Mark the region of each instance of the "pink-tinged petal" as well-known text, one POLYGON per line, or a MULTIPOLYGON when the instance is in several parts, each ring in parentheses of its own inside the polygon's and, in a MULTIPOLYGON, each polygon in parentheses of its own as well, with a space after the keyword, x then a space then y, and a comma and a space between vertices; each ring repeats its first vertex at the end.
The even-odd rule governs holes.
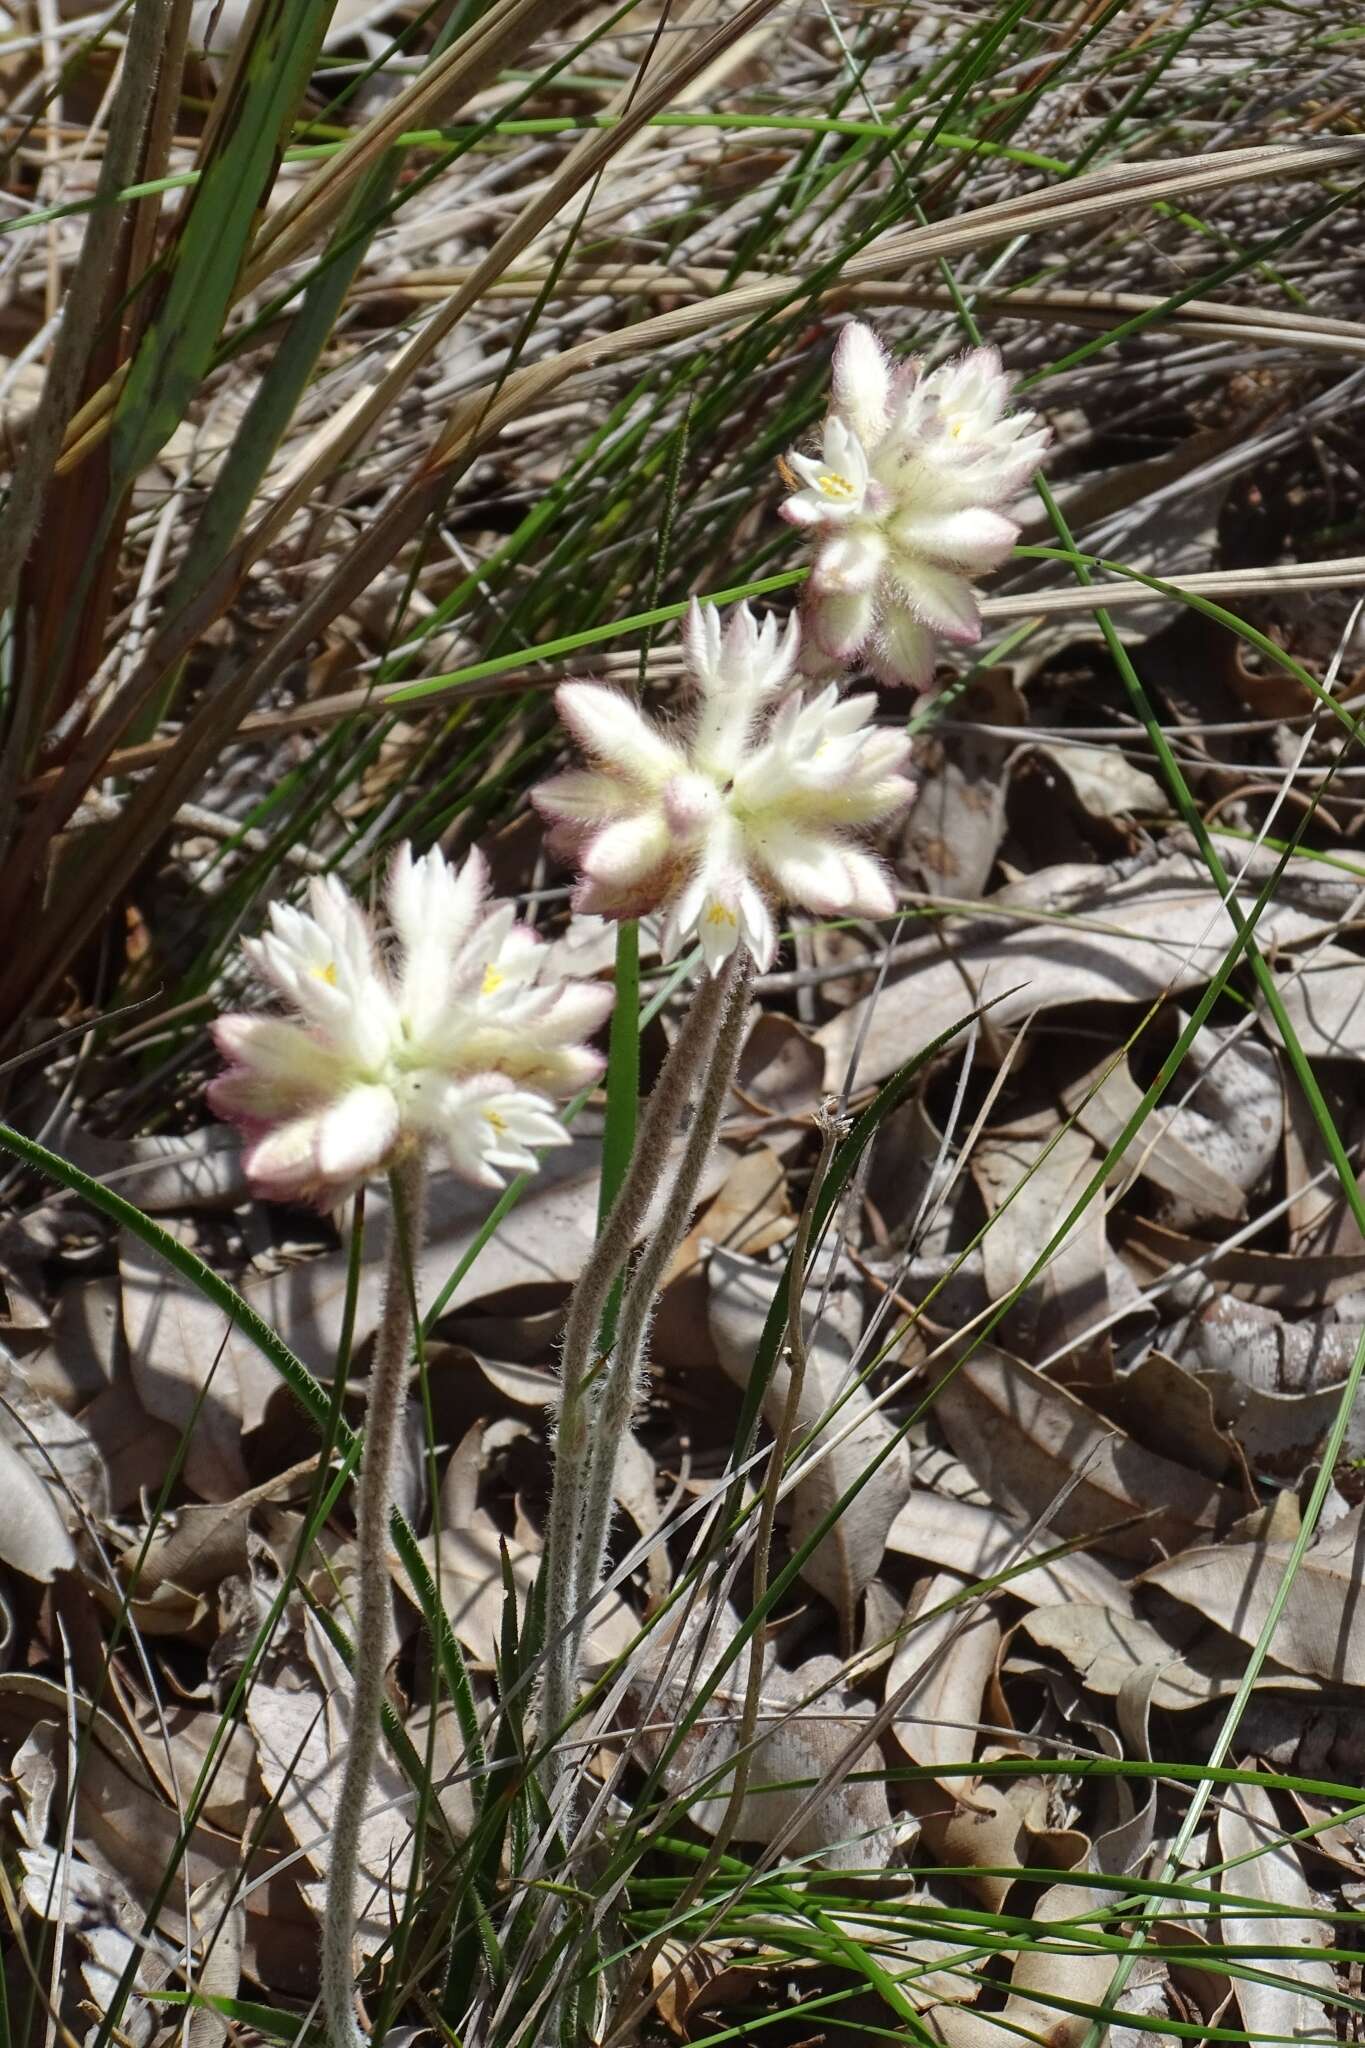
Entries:
POLYGON ((556 690, 555 699, 562 721, 587 752, 648 789, 654 789, 685 764, 679 749, 641 713, 637 706, 623 693, 607 686, 590 683, 565 683, 556 690))
POLYGON ((307 1117, 274 1126, 245 1148, 242 1157, 243 1170, 254 1191, 264 1200, 291 1201, 311 1198, 319 1182, 317 1162, 318 1119, 307 1117))
POLYGON ((387 1164, 399 1131, 399 1109, 391 1088, 377 1085, 354 1087, 323 1113, 318 1121, 317 1163, 320 1176, 329 1183, 348 1187, 380 1171, 387 1164))
POLYGON ((580 856, 583 873, 595 880, 607 882, 616 888, 630 888, 643 882, 667 860, 674 843, 667 821, 658 811, 641 812, 607 825, 587 842, 580 856))
POLYGON ((870 590, 843 594, 825 593, 813 594, 807 599, 806 614, 810 637, 819 651, 831 660, 843 664, 851 660, 865 644, 873 628, 875 614, 874 593, 870 590))
POLYGON ((700 831, 717 815, 722 801, 715 783, 708 775, 685 773, 672 778, 661 793, 661 804, 663 815, 671 832, 680 840, 688 839, 700 831))
POLYGON ((614 1007, 615 989, 608 984, 596 981, 584 980, 561 984, 538 1024, 538 1035, 547 1043, 560 1045, 589 1039, 604 1023, 614 1007))
POLYGON ((832 369, 832 405, 864 444, 874 443, 886 430, 892 375, 891 362, 874 332, 862 322, 853 321, 843 327, 834 351, 832 369))
POLYGON ((568 770, 536 786, 530 793, 531 802, 538 814, 548 821, 595 825, 612 820, 638 808, 640 796, 630 786, 602 772, 590 770, 568 770))
POLYGON ((932 685, 936 669, 937 649, 934 635, 902 605, 887 605, 879 619, 877 633, 866 658, 867 664, 878 680, 891 687, 907 686, 924 691, 932 685))
POLYGON ((980 638, 981 620, 974 592, 964 577, 915 557, 898 555, 893 559, 892 572, 901 599, 921 624, 957 644, 973 644, 980 638))
POLYGON ((843 849, 836 840, 802 828, 794 821, 776 818, 751 835, 754 857, 772 879, 781 898, 824 915, 837 914, 844 906, 847 893, 843 849))
POLYGON ((814 492, 802 491, 788 497, 777 507, 778 515, 788 523, 798 527, 811 529, 822 527, 828 523, 828 507, 814 492))
POLYGON ((878 918, 892 915, 898 907, 898 897, 890 875, 882 863, 859 848, 847 847, 844 851, 847 875, 848 907, 850 914, 878 918))
POLYGON ((1019 533, 1018 525, 998 512, 978 505, 936 515, 917 516, 913 511, 894 520, 892 531, 897 545, 913 556, 923 556, 976 575, 994 569, 1009 556, 1019 533))
POLYGON ((874 588, 887 555, 887 543, 881 533, 871 526, 860 526, 830 534, 819 548, 812 567, 811 587, 823 595, 869 592, 874 588))

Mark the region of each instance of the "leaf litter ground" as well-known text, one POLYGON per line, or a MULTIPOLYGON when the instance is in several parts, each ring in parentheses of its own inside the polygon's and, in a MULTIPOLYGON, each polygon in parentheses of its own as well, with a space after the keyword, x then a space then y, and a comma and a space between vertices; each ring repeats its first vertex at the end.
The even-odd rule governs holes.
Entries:
MULTIPOLYGON (((1365 1245, 1251 973, 1235 969, 1162 1098, 1035 1274, 1229 953, 1236 932, 1088 615, 1040 610, 1041 629, 957 681, 919 742, 920 799, 890 846, 907 908, 898 930, 802 928, 759 996, 721 1151, 656 1317, 651 1396, 622 1469, 616 1583, 591 1634, 593 1668, 619 1672, 592 1730, 606 1837, 656 1772, 657 1837, 619 1892, 620 1939, 654 1948, 643 2035, 807 2041, 917 2025, 952 2048, 1034 2035, 1079 2044, 1110 1977, 1264 1627, 1365 1326, 1365 1245), (882 1129, 803 1291, 807 1371, 779 1522, 778 1566, 833 1517, 766 1629, 749 1786, 684 1934, 667 1919, 732 1801, 745 1660, 670 1756, 669 1734, 744 1624, 753 1554, 742 1535, 711 1618, 658 1622, 729 1461, 752 1357, 811 1183, 821 1100, 852 1105, 979 1005, 987 1006, 882 1129)), ((7 1862, 16 1874, 4 1954, 9 1983, 49 1977, 78 2039, 134 1964, 129 2039, 168 2038, 160 1991, 184 1986, 301 2013, 316 1991, 316 1929, 350 1680, 327 1619, 346 1611, 355 1562, 344 1502, 313 1529, 318 1439, 255 1346, 194 1288, 84 1202, 15 1177, 0 1251, 7 1311, 0 1417, 5 1668, 0 1677, 7 1862), (267 1652, 235 1700, 257 1633, 277 1608, 267 1652), (206 1763, 173 1883, 163 1881, 206 1763)), ((1231 1757, 1263 1780, 1221 1785, 1124 1994, 1123 2048, 1172 2029, 1327 2040, 1358 2026, 1359 1819, 1333 1786, 1359 1784, 1365 1426, 1351 1420, 1320 1523, 1241 1718, 1231 1757)), ((1358 309, 1329 233, 1314 260, 1314 310, 1342 316, 1341 360, 1185 336, 1133 341, 1058 387, 1059 496, 1090 549, 1156 575, 1309 566, 1359 526, 1358 309)), ((452 1276, 411 1403, 401 1497, 491 1727, 513 1609, 522 1627, 542 1541, 559 1315, 596 1227, 600 1122, 593 1104, 471 1264, 486 1201, 440 1185, 418 1287, 429 1304, 452 1276)), ((1353 1162, 1363 1141, 1358 764, 1303 684, 1204 615, 1151 598, 1123 614, 1125 639, 1224 862, 1259 941, 1353 1162)), ((319 1379, 331 1383, 346 1321, 348 1245, 326 1222, 246 1203, 233 1149, 202 1123, 202 1042, 131 1029, 89 1063, 17 1078, 10 1117, 149 1212, 233 1282, 319 1379)), ((300 702, 281 693, 271 729, 237 740, 128 909, 123 1001, 192 974, 202 912, 246 918, 272 838, 249 823, 271 782, 301 773, 300 702)), ((480 1793, 458 1711, 433 1664, 407 1570, 395 1554, 397 1730, 363 1839, 362 1950, 382 1954, 414 1891, 416 1783, 436 1787, 422 1854, 434 1869, 468 1842, 480 1793)), ((455 505, 441 575, 399 559, 330 630, 308 690, 380 661, 413 574, 426 607, 549 486, 566 417, 605 415, 595 391, 506 443, 455 505)), ((660 219, 704 200, 712 257, 736 255, 785 162, 653 134, 618 246, 647 295, 676 282, 648 253, 660 219)), ((364 347, 319 386, 289 458, 400 324, 487 243, 498 175, 468 221, 433 221, 370 260, 353 299, 364 347)), ((461 835, 466 801, 447 752, 415 716, 351 762, 340 827, 379 841, 378 821, 428 776, 427 825, 461 835)), ((499 877, 550 923, 563 899, 515 808, 516 751, 542 734, 523 699, 475 766, 499 877)), ((1353 704, 1359 645, 1347 596, 1251 589, 1241 615, 1353 704)), ((405 455, 395 419, 352 467, 330 521, 362 520, 405 455)), ((350 1416, 377 1311, 379 1226, 372 1206, 358 1268, 350 1416)), ((506 338, 491 322, 441 361, 430 403, 481 381, 506 338)), ((293 598, 284 550, 244 597, 238 629, 267 632, 293 598)), ((1022 560, 993 589, 1007 624, 1059 578, 1022 560)), ((137 508, 127 591, 137 590, 168 479, 137 508)), ((821 91, 836 52, 814 29, 793 59, 802 91, 821 91)), ((1115 282, 1114 242, 1067 248, 1082 283, 1115 282)), ((534 348, 607 316, 591 295, 536 335, 534 348)), ((1268 224, 1243 193, 1219 220, 1245 242, 1268 224)), ((213 458, 208 414, 165 460, 213 458)), ((1003 328, 1019 366, 1043 358, 1035 325, 1003 328)), ((684 506, 677 549, 724 561, 684 506)), ((446 634, 428 650, 448 667, 485 650, 446 634)), ((646 1079, 677 1001, 644 1030, 646 1079)), ((292 836, 294 869, 342 841, 292 836)), ((514 646, 542 633, 521 586, 514 646)), ((700 510, 725 526, 724 464, 700 510)), ((667 645, 644 664, 656 691, 672 677, 667 645)), ((785 1362, 764 1399, 769 1426, 785 1404, 785 1362)), ((1224 141, 1264 132, 1240 107, 1224 141)), ((1243 278, 1248 317, 1274 292, 1243 278)))

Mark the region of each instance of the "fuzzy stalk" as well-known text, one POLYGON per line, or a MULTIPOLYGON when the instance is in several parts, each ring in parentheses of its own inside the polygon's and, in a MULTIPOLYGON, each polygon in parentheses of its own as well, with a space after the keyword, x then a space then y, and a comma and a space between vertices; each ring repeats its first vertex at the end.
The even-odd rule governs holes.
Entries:
MULTIPOLYGON (((729 972, 705 981, 686 1013, 641 1118, 629 1168, 571 1298, 562 1342, 560 1404, 547 1535, 545 1636, 546 1660, 541 1735, 552 1742, 567 1724, 573 1709, 577 1656, 573 1625, 578 1610, 581 1554, 593 1403, 589 1400, 603 1318, 614 1283, 626 1265, 669 1162, 672 1142, 698 1071, 708 1057, 729 1002, 729 972)), ((559 1772, 547 1763, 547 1792, 558 1782, 559 1772)))
POLYGON ((579 1654, 587 1623, 587 1611, 600 1586, 606 1561, 620 1450, 640 1400, 645 1373, 648 1331, 665 1273, 688 1228, 701 1179, 712 1153, 743 1045, 752 962, 746 949, 735 950, 718 980, 724 985, 726 1002, 707 1058, 698 1063, 700 1098, 684 1151, 659 1223, 640 1256, 622 1301, 615 1347, 595 1419, 586 1487, 575 1646, 579 1654))
POLYGON ((369 1383, 356 1511, 359 1594, 354 1640, 354 1678, 350 1732, 333 1830, 322 1940, 322 1985, 324 2012, 332 2048, 367 2048, 355 2016, 354 1948, 361 1837, 380 1739, 385 1679, 390 1654, 392 1593, 386 1559, 394 1499, 394 1473, 414 1319, 413 1273, 423 1221, 425 1170, 421 1154, 412 1154, 390 1174, 391 1211, 383 1307, 369 1383))

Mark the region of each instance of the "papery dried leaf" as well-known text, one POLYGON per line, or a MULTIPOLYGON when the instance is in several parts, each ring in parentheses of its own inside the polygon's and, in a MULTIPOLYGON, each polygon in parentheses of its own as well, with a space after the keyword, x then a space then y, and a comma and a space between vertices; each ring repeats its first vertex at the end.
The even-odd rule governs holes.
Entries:
POLYGON ((966 1607, 945 1605, 962 1591, 963 1582, 950 1574, 938 1574, 927 1582, 907 1613, 907 1626, 887 1674, 886 1701, 898 1700, 892 1729, 898 1742, 915 1763, 932 1767, 939 1764, 969 1762, 975 1756, 986 1690, 994 1668, 1001 1637, 1000 1624, 984 1601, 966 1607))
POLYGON ((1043 1945, 1021 1950, 1011 1973, 1009 1996, 999 2014, 986 2014, 951 2006, 937 2008, 928 2015, 928 2023, 947 2048, 1003 2048, 1004 2041, 1034 2040, 1046 2043, 1048 2048, 1078 2048, 1092 2029, 1092 2019, 1048 2002, 1050 1993, 1063 2000, 1095 2005, 1102 2003, 1116 1968, 1116 1956, 1087 1942, 1084 1923, 1073 1931, 1057 1926, 1074 1920, 1106 1926, 1105 1895, 1078 1885, 1058 1885, 1043 1893, 1031 1911, 1033 1938, 1043 1945))
POLYGON ((1004 1353, 984 1345, 971 1355, 937 1396, 934 1410, 953 1449, 1000 1505, 1032 1520, 1045 1514, 1057 1536, 1089 1536, 1102 1551, 1145 1561, 1157 1550, 1173 1550, 1233 1519, 1239 1506, 1205 1477, 1147 1450, 1108 1425, 1072 1393, 1004 1353), (1135 1527, 1115 1526, 1134 1517, 1142 1517, 1135 1527))
POLYGON ((47 1582, 60 1570, 73 1568, 77 1556, 53 1487, 40 1478, 6 1435, 0 1433, 0 1497, 5 1503, 0 1519, 0 1560, 29 1578, 47 1582))
MULTIPOLYGON (((888 1549, 946 1568, 972 1581, 982 1580, 1054 1546, 1042 1537, 1027 1538, 1027 1530, 996 1509, 916 1486, 893 1522, 887 1538, 888 1549)), ((1008 1578, 1001 1591, 1035 1606, 1080 1601, 1126 1607, 1128 1600, 1125 1585, 1110 1568, 1081 1550, 1008 1578)))
MULTIPOLYGON (((805 1290, 807 1360, 796 1422, 796 1443, 813 1436, 799 1462, 808 1469, 792 1488, 789 1541, 797 1549, 853 1485, 866 1481, 804 1564, 802 1575, 836 1607, 848 1642, 853 1639, 857 1600, 879 1570, 889 1529, 909 1490, 908 1456, 902 1443, 887 1451, 895 1433, 858 1382, 850 1338, 839 1331, 829 1309, 816 1325, 822 1292, 818 1282, 805 1290)), ((763 1325, 777 1288, 777 1273, 718 1249, 709 1262, 711 1332, 726 1371, 742 1386, 748 1382, 763 1325)), ((787 1364, 776 1365, 764 1397, 764 1413, 771 1428, 779 1427, 791 1382, 787 1364)))
MULTIPOLYGON (((246 1711, 256 1744, 262 1782, 301 1851, 320 1875, 327 1873, 347 1741, 353 1688, 351 1674, 312 1614, 305 1621, 311 1667, 295 1666, 268 1684, 258 1678, 248 1691, 246 1711)), ((362 1953, 369 1953, 386 1938, 400 1909, 411 1871, 413 1791, 386 1742, 379 1744, 360 1832, 357 1940, 362 1953)), ((305 1895, 321 1911, 322 1887, 305 1883, 305 1895)))
MULTIPOLYGON (((969 1167, 991 1217, 981 1243, 986 1290, 994 1301, 1012 1292, 1032 1269, 1040 1252, 1091 1180, 1099 1159, 1089 1138, 1073 1127, 1045 1137, 1003 1135, 983 1140, 973 1149, 969 1167)), ((1009 1314, 1003 1329, 1011 1348, 1030 1357, 1051 1358, 1056 1352, 1069 1352, 1068 1364, 1108 1359, 1106 1237, 1103 1200, 1095 1197, 1009 1314)))
MULTIPOLYGON (((1283 1906, 1300 1910, 1284 1917, 1228 1911, 1221 1915, 1222 1940, 1259 1952, 1267 1949, 1332 1944, 1330 1927, 1303 1914, 1314 1902, 1294 1843, 1286 1841, 1269 1792, 1254 1784, 1230 1784, 1224 1788, 1218 1811, 1219 1846, 1223 1860, 1230 1865, 1219 1880, 1223 1889, 1274 1907, 1283 1906)), ((1292 2040, 1335 2042, 1339 2037, 1333 2008, 1324 2008, 1322 1996, 1336 1991, 1335 1972, 1327 1960, 1282 1956, 1266 1960, 1266 1973, 1292 1982, 1275 1984, 1239 1976, 1233 1980, 1235 1993, 1248 2033, 1292 2040)))
MULTIPOLYGON (((1143 1675, 1151 1677, 1150 1704, 1163 1711, 1181 1711, 1235 1693, 1244 1673, 1245 1660, 1227 1643, 1212 1646, 1195 1641, 1178 1648, 1149 1621, 1134 1614, 1074 1603, 1064 1606, 1040 1608, 1027 1615, 1019 1627, 1038 1647, 1057 1651, 1073 1665, 1090 1691, 1116 1697, 1143 1675)), ((1266 1669, 1261 1682, 1277 1688, 1314 1689, 1311 1681, 1293 1676, 1276 1665, 1266 1669)))
MULTIPOLYGON (((856 1044, 859 1079, 865 1085, 884 1078, 983 1001, 1000 997, 990 1015, 997 1031, 1040 1011, 1080 1002, 1148 1003, 1205 983, 1220 967, 1237 935, 1201 859, 1173 843, 1156 858, 1105 866, 1065 865, 1043 871, 998 892, 996 900, 1008 918, 943 925, 901 966, 891 983, 844 1009, 816 1034, 827 1055, 826 1087, 837 1091, 856 1044), (1032 908, 1047 915, 1035 928, 1024 921, 1032 908)), ((1330 932, 1352 911, 1354 883, 1325 877, 1319 862, 1291 858, 1257 924, 1258 940, 1267 952, 1330 932)), ((1239 903, 1250 913, 1259 887, 1279 862, 1272 850, 1236 845, 1239 903)))
MULTIPOLYGON (((895 1843, 884 1779, 874 1774, 882 1756, 878 1747, 858 1744, 872 1711, 865 1703, 851 1699, 840 1683, 842 1667, 834 1658, 817 1658, 789 1673, 767 1662, 746 1790, 735 1827, 735 1840, 777 1846, 782 1857, 811 1857, 829 1869, 881 1869, 888 1863, 895 1843), (832 1777, 852 1748, 858 1752, 851 1774, 834 1783, 832 1777)), ((665 1775, 671 1795, 688 1799, 688 1821, 708 1832, 717 1828, 728 1807, 747 1680, 747 1644, 680 1745, 665 1775)), ((637 1656, 630 1694, 637 1705, 655 1699, 649 1724, 635 1735, 633 1747, 650 1763, 657 1758, 672 1727, 716 1667, 735 1631, 733 1615, 718 1623, 699 1660, 695 1661, 695 1631, 678 1638, 658 1628, 637 1656)))
MULTIPOLYGON (((1273 1638, 1272 1653, 1280 1665, 1335 1685, 1365 1685, 1365 1640, 1358 1622, 1365 1575, 1365 1510, 1357 1508, 1317 1539, 1303 1558, 1273 1638)), ((1193 1607, 1246 1644, 1256 1643, 1291 1554, 1291 1545, 1227 1544, 1190 1550, 1150 1568, 1140 1580, 1193 1607)))

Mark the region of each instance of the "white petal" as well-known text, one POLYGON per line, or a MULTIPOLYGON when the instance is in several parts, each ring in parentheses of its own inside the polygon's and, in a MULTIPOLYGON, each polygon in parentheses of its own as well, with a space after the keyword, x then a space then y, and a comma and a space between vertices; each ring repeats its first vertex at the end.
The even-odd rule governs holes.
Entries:
POLYGON ((674 841, 667 821, 659 810, 647 810, 609 824, 591 838, 583 850, 581 861, 583 872, 594 880, 608 882, 614 887, 629 888, 642 881, 666 860, 674 841))
POLYGON ((555 700, 563 722, 588 753, 649 789, 656 788, 682 765, 679 750, 640 711, 621 691, 591 683, 566 683, 555 692, 555 700))
POLYGON ((893 687, 905 685, 922 690, 932 686, 936 667, 936 642, 933 634, 904 606, 897 604, 886 607, 879 620, 877 634, 867 658, 872 671, 880 681, 893 687))
POLYGON ((894 519, 891 530, 897 545, 911 555, 925 556, 977 575, 995 568, 1009 556, 1019 531, 1016 524, 996 511, 980 505, 932 515, 917 516, 913 511, 894 519))
POLYGON ((903 601, 921 623, 944 637, 961 644, 971 644, 980 638, 981 620, 974 593, 964 577, 918 558, 898 554, 892 561, 891 571, 903 601))
POLYGON ((399 1130, 398 1107, 392 1091, 383 1085, 356 1087, 330 1107, 319 1119, 317 1157, 319 1172, 329 1183, 348 1184, 370 1177, 385 1166, 399 1130))
POLYGON ((852 660, 865 643, 873 628, 875 613, 874 595, 871 589, 846 593, 813 593, 806 608, 811 638, 822 653, 840 663, 852 660))
POLYGON ((864 593, 874 588, 887 555, 887 541, 871 523, 851 522, 831 533, 819 547, 812 567, 811 586, 820 593, 864 593))
POLYGON ((844 326, 834 351, 832 374, 832 403, 863 442, 873 444, 885 430, 891 386, 891 366, 886 353, 871 328, 856 320, 844 326))

